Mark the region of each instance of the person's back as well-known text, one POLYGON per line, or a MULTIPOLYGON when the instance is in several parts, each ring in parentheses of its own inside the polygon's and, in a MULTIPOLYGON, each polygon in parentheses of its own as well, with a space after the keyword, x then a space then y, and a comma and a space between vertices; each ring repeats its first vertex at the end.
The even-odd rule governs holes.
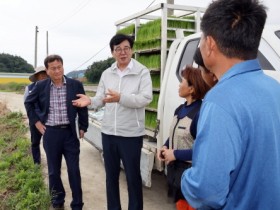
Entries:
MULTIPOLYGON (((25 100, 29 94, 30 93, 31 93, 36 84, 37 80, 36 82, 34 82, 26 86, 24 96, 24 102, 25 100)), ((41 109, 40 111, 39 107, 37 103, 35 106, 35 112, 39 115, 37 116, 41 116, 41 109)))
POLYGON ((183 194, 191 205, 198 209, 228 209, 248 210, 279 209, 280 203, 280 144, 279 140, 280 134, 280 84, 275 80, 264 74, 257 59, 258 48, 266 17, 265 7, 256 0, 217 0, 210 4, 201 21, 202 36, 200 44, 201 53, 206 67, 215 74, 219 81, 206 96, 202 106, 198 123, 197 137, 193 149, 193 166, 183 174, 181 185, 183 194))
MULTIPOLYGON (((212 174, 218 184, 221 180, 224 181, 227 176, 223 174, 223 169, 228 167, 231 172, 230 176, 229 187, 220 190, 228 189, 228 198, 223 209, 275 209, 274 206, 280 206, 280 200, 278 199, 280 194, 280 161, 279 157, 280 151, 280 144, 279 140, 280 134, 280 87, 279 83, 263 73, 261 70, 251 72, 247 75, 243 73, 232 78, 229 71, 205 98, 205 103, 211 106, 219 107, 221 112, 219 116, 210 114, 201 116, 201 124, 211 118, 216 118, 221 124, 226 125, 228 129, 236 134, 233 136, 228 136, 229 141, 226 141, 221 144, 215 144, 214 140, 211 145, 219 147, 213 149, 214 152, 207 157, 217 161, 220 155, 225 158, 224 165, 220 162, 215 163, 222 169, 213 169, 212 174), (223 144, 231 144, 230 150, 223 144), (225 100, 225 93, 231 96, 225 100), (238 98, 238 103, 235 102, 238 98)), ((211 133, 207 138, 216 138, 218 131, 211 133)), ((215 188, 218 192, 219 187, 215 188)))

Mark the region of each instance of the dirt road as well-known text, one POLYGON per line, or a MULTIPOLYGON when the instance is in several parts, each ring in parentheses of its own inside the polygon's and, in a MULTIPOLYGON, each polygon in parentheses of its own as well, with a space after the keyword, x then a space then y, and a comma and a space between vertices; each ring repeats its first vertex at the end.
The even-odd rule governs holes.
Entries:
MULTIPOLYGON (((105 210, 106 208, 105 174, 104 168, 99 151, 97 150, 86 141, 81 141, 81 145, 80 164, 82 180, 84 204, 84 210, 105 210)), ((152 175, 152 187, 150 188, 143 187, 144 203, 144 210, 175 210, 175 206, 167 197, 165 177, 162 174, 154 173, 152 175)), ((25 109, 23 103, 23 95, 12 93, 6 93, 0 92, 0 101, 6 103, 8 108, 13 111, 20 111, 26 115, 25 109)), ((67 210, 70 210, 71 194, 69 187, 67 173, 67 169, 65 164, 63 161, 62 168, 62 177, 66 192, 66 200, 65 205, 67 210)), ((122 170, 120 178, 120 183, 121 201, 123 209, 127 209, 128 203, 127 187, 124 173, 122 170)), ((42 164, 44 168, 44 172, 46 175, 46 183, 47 181, 47 172, 45 152, 42 148, 42 164)))

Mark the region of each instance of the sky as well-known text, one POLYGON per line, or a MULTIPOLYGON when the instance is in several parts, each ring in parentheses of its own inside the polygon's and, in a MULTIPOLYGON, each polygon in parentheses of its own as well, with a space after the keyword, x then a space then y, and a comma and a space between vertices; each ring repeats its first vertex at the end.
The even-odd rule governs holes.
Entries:
MULTIPOLYGON (((55 0, 0 0, 0 53, 6 53, 21 57, 34 67, 35 61, 35 27, 38 26, 37 41, 37 66, 43 65, 43 61, 47 54, 47 40, 46 35, 48 31, 48 54, 58 54, 63 57, 65 73, 75 70, 85 69, 94 62, 106 59, 111 56, 109 45, 109 41, 116 31, 115 22, 133 14, 160 3, 166 3, 166 1, 154 0, 55 0)), ((268 16, 267 23, 276 24, 280 24, 280 4, 275 0, 263 0, 263 2, 268 8, 268 16)), ((211 0, 174 0, 175 4, 191 6, 196 6, 207 7, 211 0)))

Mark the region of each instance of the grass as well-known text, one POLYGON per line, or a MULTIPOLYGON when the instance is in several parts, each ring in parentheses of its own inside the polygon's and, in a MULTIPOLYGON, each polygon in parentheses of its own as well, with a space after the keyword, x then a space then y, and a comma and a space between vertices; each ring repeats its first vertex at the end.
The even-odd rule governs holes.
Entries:
POLYGON ((31 83, 23 83, 9 82, 11 83, 1 84, 0 85, 0 89, 1 91, 10 92, 24 93, 25 87, 29 84, 31 83))
POLYGON ((90 97, 94 97, 96 93, 97 92, 91 91, 85 91, 86 95, 90 97))
POLYGON ((50 197, 44 181, 42 170, 41 166, 34 165, 30 151, 30 140, 26 138, 27 128, 24 122, 22 113, 16 112, 9 112, 4 104, 0 103, 0 181, 0 210, 5 210, 9 209, 14 210, 45 210, 49 208, 50 197))

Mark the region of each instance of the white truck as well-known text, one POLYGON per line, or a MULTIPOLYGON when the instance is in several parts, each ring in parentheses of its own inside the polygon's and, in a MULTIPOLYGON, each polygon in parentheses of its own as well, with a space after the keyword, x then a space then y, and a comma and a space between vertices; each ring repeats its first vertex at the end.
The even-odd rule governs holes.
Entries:
MULTIPOLYGON (((135 45, 134 52, 135 58, 144 63, 151 71, 152 80, 158 85, 153 86, 154 97, 153 106, 146 107, 146 133, 142 150, 141 163, 141 172, 143 183, 146 187, 151 187, 151 174, 153 170, 163 171, 163 164, 157 160, 156 155, 157 149, 161 147, 169 135, 169 129, 175 109, 184 101, 178 94, 179 79, 180 72, 185 65, 196 65, 193 60, 193 56, 200 40, 200 20, 205 10, 199 7, 191 7, 180 5, 174 5, 161 3, 116 22, 117 30, 128 27, 133 28, 133 34, 135 37, 135 45), (160 37, 156 37, 161 41, 158 47, 152 44, 150 48, 141 48, 143 44, 143 37, 140 37, 141 31, 144 27, 143 26, 156 21, 160 21, 160 37), (174 24, 178 19, 183 20, 185 27, 174 24), (170 34, 177 35, 170 38, 170 34), (153 60, 151 67, 149 61, 153 60), (171 10, 173 15, 168 15, 171 10), (153 66, 155 62, 159 66, 153 66), (155 54, 158 58, 154 59, 155 54), (143 55, 145 59, 141 60, 143 55)), ((258 57, 260 61, 262 68, 267 70, 265 72, 280 81, 280 26, 266 26, 264 30, 259 49, 258 57)), ((101 129, 102 110, 98 112, 90 112, 89 125, 88 131, 85 135, 85 139, 102 152, 101 129)), ((159 26, 152 25, 153 30, 159 26)), ((148 43, 155 42, 149 38, 148 43)), ((145 30, 144 34, 150 33, 145 30)))

